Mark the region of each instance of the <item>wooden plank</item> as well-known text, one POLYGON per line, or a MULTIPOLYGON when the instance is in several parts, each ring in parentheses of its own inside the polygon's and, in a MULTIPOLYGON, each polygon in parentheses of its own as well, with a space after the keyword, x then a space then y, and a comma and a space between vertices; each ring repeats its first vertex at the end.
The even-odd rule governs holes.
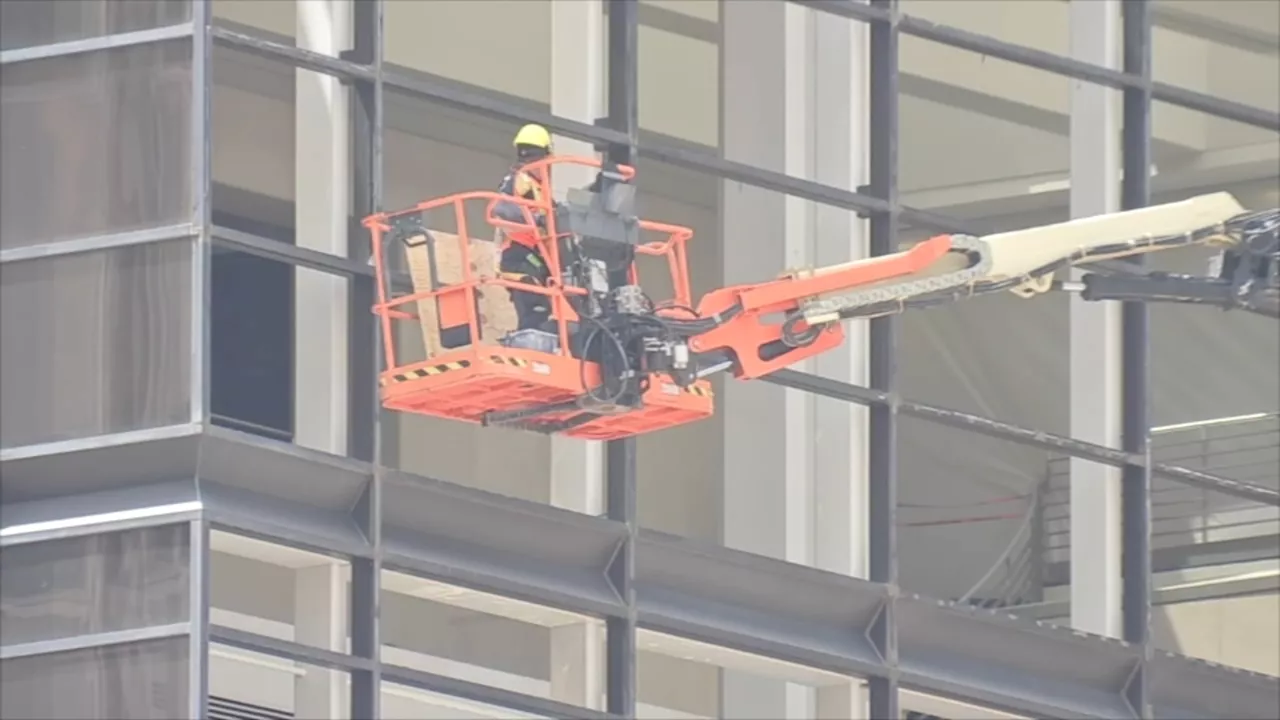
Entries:
MULTIPOLYGON (((438 231, 430 231, 428 237, 418 236, 407 239, 405 243, 406 258, 415 293, 439 289, 465 281, 462 246, 457 235, 438 231)), ((515 309, 507 289, 499 286, 479 286, 476 292, 480 342, 494 344, 517 326, 515 309)), ((425 298, 416 303, 428 359, 446 351, 440 336, 440 303, 438 298, 425 298)), ((501 247, 492 240, 470 238, 469 243, 469 262, 475 278, 497 278, 501 247)))

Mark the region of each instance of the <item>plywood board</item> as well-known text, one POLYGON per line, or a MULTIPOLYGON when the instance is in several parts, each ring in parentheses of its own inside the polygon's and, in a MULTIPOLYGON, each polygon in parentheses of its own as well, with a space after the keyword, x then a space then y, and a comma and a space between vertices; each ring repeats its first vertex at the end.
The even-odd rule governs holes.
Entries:
MULTIPOLYGON (((461 243, 456 235, 431 230, 427 237, 419 235, 408 239, 405 244, 406 258, 415 293, 434 290, 464 281, 465 273, 461 243)), ((515 309, 507 289, 500 286, 482 285, 477 288, 477 308, 481 342, 494 344, 517 326, 515 309)), ((497 278, 501 246, 491 240, 471 238, 469 242, 469 262, 474 278, 497 278)), ((438 298, 425 298, 416 303, 428 357, 433 357, 447 350, 441 342, 438 298)))

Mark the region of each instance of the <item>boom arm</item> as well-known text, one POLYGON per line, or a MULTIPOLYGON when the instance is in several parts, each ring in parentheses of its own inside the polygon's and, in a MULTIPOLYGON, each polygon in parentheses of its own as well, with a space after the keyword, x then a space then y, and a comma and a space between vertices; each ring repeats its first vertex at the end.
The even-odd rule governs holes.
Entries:
POLYGON ((1086 300, 1128 300, 1211 304, 1280 316, 1275 307, 1280 288, 1277 272, 1280 255, 1280 209, 1248 214, 1230 193, 1220 192, 1184 201, 982 237, 956 235, 935 237, 894 255, 789 273, 771 282, 722 288, 705 295, 698 307, 698 319, 681 324, 702 375, 725 368, 741 379, 753 379, 838 346, 844 340, 840 320, 867 318, 958 301, 976 295, 1008 291, 1027 298, 1056 289, 1078 291, 1086 300), (1072 266, 1203 244, 1223 248, 1214 278, 1164 274, 1086 274, 1081 283, 1054 283, 1054 274, 1072 266))

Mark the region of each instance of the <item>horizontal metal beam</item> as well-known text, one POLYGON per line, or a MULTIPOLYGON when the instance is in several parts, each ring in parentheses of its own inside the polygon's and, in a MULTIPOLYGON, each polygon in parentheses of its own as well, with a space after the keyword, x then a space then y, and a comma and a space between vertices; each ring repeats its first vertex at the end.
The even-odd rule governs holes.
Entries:
POLYGON ((266 259, 302 267, 329 274, 352 276, 374 276, 373 266, 337 255, 294 245, 276 240, 219 226, 212 228, 211 237, 214 246, 242 252, 266 259))
MULTIPOLYGON (((994 612, 914 596, 895 599, 900 648, 899 667, 892 667, 870 648, 866 633, 890 591, 885 585, 657 533, 641 533, 636 551, 636 584, 640 626, 647 629, 851 676, 884 677, 899 672, 902 683, 918 690, 1038 717, 1124 717, 1120 699, 1136 649, 994 612)), ((5 495, 40 492, 44 498, 82 492, 84 486, 122 484, 127 477, 175 480, 182 471, 197 489, 208 522, 266 539, 342 556, 373 551, 354 523, 352 510, 374 473, 371 465, 220 428, 206 428, 201 437, 138 438, 131 446, 92 447, 67 455, 43 455, 5 464, 5 495)), ((385 484, 386 564, 402 571, 461 586, 495 592, 589 616, 616 617, 626 610, 606 577, 606 567, 625 529, 621 523, 393 471, 385 484)), ((1275 718, 1260 699, 1274 688, 1274 679, 1199 666, 1187 659, 1166 672, 1187 673, 1200 697, 1214 697, 1218 716, 1275 718)), ((219 628, 213 640, 264 652, 311 650, 219 628)), ((1153 682, 1154 699, 1174 708, 1186 705, 1179 686, 1153 682)), ((335 654, 310 655, 307 662, 350 668, 354 660, 335 654)))
POLYGON ((190 37, 195 33, 192 21, 169 26, 158 27, 108 35, 83 38, 61 42, 0 51, 0 64, 8 64, 115 49, 190 37))
POLYGON ((165 625, 140 627, 106 632, 84 634, 22 643, 0 647, 0 660, 11 660, 24 657, 71 652, 81 650, 139 643, 185 636, 190 633, 191 624, 185 621, 165 625))
POLYGON ((384 681, 405 685, 419 689, 547 718, 572 718, 576 720, 623 720, 622 716, 496 687, 468 681, 453 677, 400 666, 382 664, 382 674, 384 681))
POLYGON ((373 664, 367 659, 296 642, 258 634, 225 626, 210 624, 208 641, 288 660, 295 660, 322 668, 341 671, 366 670, 373 664))
POLYGON ((321 53, 287 45, 215 24, 209 29, 216 46, 230 48, 268 59, 283 61, 300 68, 333 76, 345 80, 356 80, 373 81, 377 75, 371 67, 321 53))
POLYGON ((545 110, 511 103, 482 92, 469 90, 459 84, 443 82, 411 73, 389 69, 384 72, 384 83, 386 88, 398 94, 403 94, 513 123, 534 122, 543 125, 555 133, 592 143, 601 150, 613 143, 626 142, 626 136, 616 130, 555 115, 545 110))
MULTIPOLYGON (((780 370, 761 379, 766 382, 864 405, 895 405, 900 413, 967 431, 1119 467, 1132 464, 1145 464, 1145 458, 1103 446, 1036 430, 1028 429, 981 416, 902 400, 892 394, 792 370, 780 370)), ((1158 463, 1152 465, 1152 473, 1188 485, 1274 506, 1280 506, 1280 492, 1270 488, 1194 470, 1158 463)))
POLYGON ((200 519, 202 515, 202 505, 194 483, 190 479, 91 492, 51 499, 0 503, 0 547, 41 542, 185 523, 200 519))
MULTIPOLYGON (((305 268, 332 275, 348 277, 374 277, 374 269, 371 265, 334 254, 301 247, 277 240, 216 225, 211 234, 211 240, 214 247, 243 253, 273 261, 305 268)), ((414 292, 413 280, 404 271, 391 271, 388 279, 392 292, 407 294, 414 292)), ((233 427, 245 425, 241 420, 224 417, 219 420, 225 425, 233 427)), ((277 429, 264 428, 270 433, 281 434, 277 429)))
POLYGON ((1150 699, 1157 718, 1195 718, 1280 717, 1280 694, 1275 676, 1233 668, 1169 652, 1156 652, 1147 664, 1150 699), (1224 705, 1229 702, 1231 710, 1224 705))
MULTIPOLYGON (((945 25, 911 15, 900 15, 896 20, 902 33, 952 47, 1061 75, 1120 89, 1129 88, 1150 89, 1153 99, 1264 129, 1280 131, 1280 113, 1275 112, 1161 82, 1150 82, 1138 76, 1029 47, 1003 41, 990 36, 945 25)), ((868 22, 892 22, 888 12, 853 0, 789 0, 846 19, 868 22)))
POLYGON ((603 618, 622 613, 622 600, 603 572, 627 534, 620 523, 482 492, 389 469, 384 472, 384 566, 449 583, 603 618), (488 525, 495 513, 507 518, 502 525, 488 525))
POLYGON ((711 153, 673 146, 642 145, 638 148, 640 157, 651 159, 717 176, 726 179, 741 182, 765 189, 859 212, 864 214, 889 212, 890 206, 886 201, 869 195, 845 190, 815 182, 725 159, 711 153))
POLYGON ((193 237, 199 234, 198 228, 189 222, 173 225, 92 236, 5 249, 0 251, 0 264, 58 257, 145 244, 170 241, 193 237))
POLYGON ((650 531, 642 531, 637 548, 637 598, 641 628, 844 674, 866 676, 885 676, 884 661, 866 633, 890 597, 886 586, 744 552, 732 551, 650 531))
POLYGON ((1152 81, 1152 99, 1203 113, 1212 116, 1273 131, 1280 132, 1280 114, 1257 107, 1158 81, 1152 81))

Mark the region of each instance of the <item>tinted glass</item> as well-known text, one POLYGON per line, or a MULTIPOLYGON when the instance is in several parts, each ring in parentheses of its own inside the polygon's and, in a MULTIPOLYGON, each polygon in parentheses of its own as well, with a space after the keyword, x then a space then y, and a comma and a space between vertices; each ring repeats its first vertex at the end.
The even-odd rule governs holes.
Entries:
POLYGON ((4 0, 0 5, 0 50, 29 47, 149 29, 183 23, 190 20, 190 0, 38 0, 4 0))
POLYGON ((0 68, 0 155, 5 159, 0 170, 0 248, 8 248, 162 226, 190 220, 192 208, 189 148, 191 144, 191 41, 181 40, 8 64, 0 68))
POLYGON ((181 524, 18 545, 5 548, 0 555, 3 582, 0 587, 0 643, 10 645, 183 622, 187 618, 189 593, 188 526, 181 524))
POLYGON ((164 720, 187 716, 188 686, 188 640, 177 638, 18 658, 0 662, 0 716, 8 718, 63 720, 79 719, 110 720, 120 718, 164 720))
POLYGON ((184 423, 190 418, 190 365, 191 241, 182 240, 0 265, 0 446, 8 447, 184 423))

